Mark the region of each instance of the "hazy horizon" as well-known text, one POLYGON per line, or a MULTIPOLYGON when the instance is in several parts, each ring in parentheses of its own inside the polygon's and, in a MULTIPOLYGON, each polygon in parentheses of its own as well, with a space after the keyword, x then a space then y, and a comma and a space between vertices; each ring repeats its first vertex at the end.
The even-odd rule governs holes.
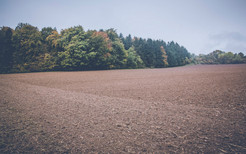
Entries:
POLYGON ((39 28, 40 30, 44 27, 56 27, 59 31, 72 26, 81 25, 85 30, 92 29, 107 29, 112 28, 116 29, 118 34, 121 33, 125 36, 130 35, 144 38, 161 39, 167 42, 174 41, 185 47, 189 52, 197 54, 203 53, 206 54, 218 49, 226 52, 231 51, 235 53, 242 52, 246 55, 246 20, 244 19, 246 14, 246 1, 242 0, 219 0, 215 1, 209 0, 192 0, 184 1, 174 0, 170 1, 166 0, 154 0, 150 1, 144 0, 124 1, 114 0, 69 1, 61 0, 41 1, 21 0, 23 1, 13 0, 0 0, 0 27, 7 26, 14 28, 21 22, 28 23, 39 28))

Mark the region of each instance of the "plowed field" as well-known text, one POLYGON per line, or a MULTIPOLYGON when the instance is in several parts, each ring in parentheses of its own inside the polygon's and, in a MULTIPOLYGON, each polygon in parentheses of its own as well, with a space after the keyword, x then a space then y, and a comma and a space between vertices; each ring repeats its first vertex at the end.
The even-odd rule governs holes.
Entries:
POLYGON ((148 153, 152 152, 165 153, 246 153, 246 64, 239 65, 200 65, 160 69, 115 70, 105 71, 63 72, 30 73, 16 74, 0 74, 0 153, 96 153, 148 153))

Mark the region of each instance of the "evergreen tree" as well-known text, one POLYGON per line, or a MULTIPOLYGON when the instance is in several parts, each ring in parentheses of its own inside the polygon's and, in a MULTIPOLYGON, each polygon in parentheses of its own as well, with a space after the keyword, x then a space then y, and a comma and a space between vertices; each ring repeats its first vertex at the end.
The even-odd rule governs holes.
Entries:
POLYGON ((0 30, 0 73, 5 73, 9 72, 12 68, 13 62, 13 53, 14 49, 13 48, 13 44, 12 40, 13 30, 11 28, 7 27, 1 27, 0 30))
POLYGON ((132 38, 130 34, 124 39, 124 41, 123 42, 125 46, 125 49, 128 50, 132 45, 132 38))

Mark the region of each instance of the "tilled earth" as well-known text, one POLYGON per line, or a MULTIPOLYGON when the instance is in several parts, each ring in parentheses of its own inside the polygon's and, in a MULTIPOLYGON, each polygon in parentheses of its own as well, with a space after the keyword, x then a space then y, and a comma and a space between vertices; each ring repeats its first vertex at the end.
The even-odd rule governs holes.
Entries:
POLYGON ((246 64, 239 65, 201 65, 159 69, 116 70, 104 71, 69 72, 56 72, 13 74, 0 75, 0 153, 128 153, 229 153, 246 153, 246 64))

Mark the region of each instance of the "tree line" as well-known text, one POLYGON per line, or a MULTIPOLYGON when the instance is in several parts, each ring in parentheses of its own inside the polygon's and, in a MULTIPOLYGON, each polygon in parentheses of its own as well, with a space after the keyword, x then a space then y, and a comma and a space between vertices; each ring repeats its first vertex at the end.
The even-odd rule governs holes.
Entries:
POLYGON ((202 64, 235 64, 246 63, 246 57, 242 52, 238 53, 227 52, 219 50, 216 50, 210 53, 205 55, 206 54, 201 54, 197 56, 196 55, 192 55, 191 58, 191 63, 202 64))
POLYGON ((191 55, 184 47, 172 41, 167 43, 162 40, 145 39, 129 35, 125 37, 121 34, 118 35, 115 29, 101 30, 98 31, 92 30, 85 31, 82 26, 75 26, 63 30, 59 33, 56 29, 51 27, 45 27, 40 30, 38 28, 27 23, 19 23, 15 29, 11 29, 10 27, 0 27, 0 73, 21 72, 50 71, 62 71, 85 70, 119 69, 126 68, 159 68, 185 65, 191 61, 191 55))

